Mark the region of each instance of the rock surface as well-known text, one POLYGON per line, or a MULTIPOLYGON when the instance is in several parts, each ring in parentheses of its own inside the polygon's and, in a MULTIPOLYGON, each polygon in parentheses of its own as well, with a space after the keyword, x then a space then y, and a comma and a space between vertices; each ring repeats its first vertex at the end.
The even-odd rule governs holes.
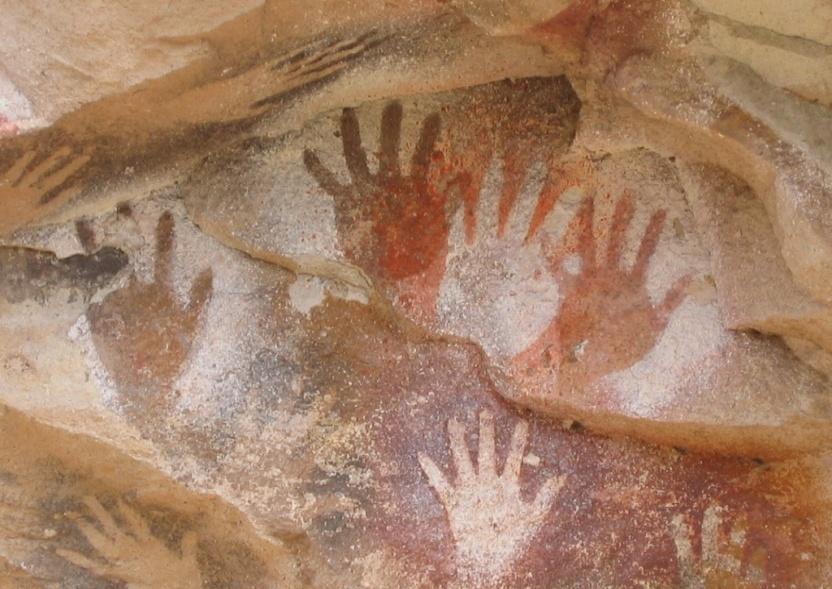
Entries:
POLYGON ((832 213, 827 6, 637 0, 376 3, 292 2, 86 8, 68 17, 64 6, 8 5, 0 88, 0 244, 0 587, 283 588, 823 587, 831 583, 832 480, 832 213), (42 33, 67 17, 77 25, 51 37, 42 33))

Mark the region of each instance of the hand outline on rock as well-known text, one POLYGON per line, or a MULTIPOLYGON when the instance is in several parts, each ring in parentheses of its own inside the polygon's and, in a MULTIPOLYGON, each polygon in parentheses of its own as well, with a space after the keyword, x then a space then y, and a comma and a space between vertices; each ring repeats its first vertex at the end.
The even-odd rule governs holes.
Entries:
POLYGON ((545 242, 551 273, 555 276, 563 295, 557 315, 535 342, 515 358, 514 363, 521 373, 529 374, 548 369, 556 371, 560 389, 580 389, 606 374, 627 368, 640 360, 653 348, 666 327, 671 315, 684 300, 690 276, 686 275, 678 279, 666 293, 662 302, 654 306, 645 285, 650 260, 655 252, 666 220, 666 210, 653 212, 642 238, 632 268, 623 267, 622 259, 627 233, 634 215, 634 196, 626 191, 617 201, 611 222, 605 257, 599 259, 595 234, 595 196, 587 197, 569 227, 562 243, 545 242), (575 253, 581 266, 572 272, 567 269, 567 255, 575 253), (571 239, 577 242, 574 250, 567 245, 571 239))
POLYGON ((753 565, 743 566, 746 538, 744 529, 738 525, 732 526, 730 532, 726 535, 722 533, 723 524, 722 515, 724 508, 719 505, 710 505, 703 514, 700 533, 701 545, 699 554, 694 549, 695 534, 693 528, 683 515, 675 515, 671 521, 671 529, 679 565, 680 576, 686 585, 696 589, 705 589, 712 586, 726 586, 753 587, 760 586, 764 581, 763 571, 753 565))
POLYGON ((95 497, 87 497, 82 500, 99 526, 84 520, 77 521, 77 526, 94 551, 104 560, 96 560, 73 550, 57 549, 56 553, 67 561, 96 575, 125 582, 129 589, 201 589, 202 577, 197 558, 197 535, 191 531, 184 533, 178 555, 152 533, 147 523, 137 512, 121 501, 117 501, 117 511, 124 525, 120 527, 110 512, 108 512, 95 497))
POLYGON ((520 420, 514 428, 509 451, 502 473, 497 474, 494 423, 493 415, 486 409, 479 414, 479 446, 476 469, 472 463, 462 424, 452 418, 448 423, 448 434, 452 458, 457 479, 453 486, 432 459, 420 452, 417 457, 421 468, 445 509, 455 545, 458 571, 466 578, 484 577, 490 580, 497 580, 510 572, 510 568, 543 524, 565 480, 565 476, 552 476, 540 487, 534 500, 526 502, 521 495, 520 473, 528 440, 528 423, 520 420))
POLYGON ((108 294, 101 303, 91 305, 87 313, 94 342, 99 355, 117 386, 144 389, 149 396, 168 393, 179 374, 195 339, 199 319, 213 292, 213 275, 210 268, 202 271, 191 285, 188 303, 180 304, 174 288, 172 272, 173 264, 174 219, 169 211, 160 216, 156 229, 156 256, 153 280, 149 283, 142 282, 133 274, 126 287, 108 294))
MULTIPOLYGON (((248 115, 256 114, 282 99, 286 93, 309 84, 330 79, 347 69, 351 62, 384 41, 386 37, 374 31, 369 31, 356 37, 331 41, 322 45, 321 41, 315 41, 292 51, 287 55, 282 55, 264 65, 259 75, 270 80, 268 85, 273 93, 250 104, 248 115)), ((251 86, 251 80, 247 80, 247 85, 251 86)), ((235 78, 235 83, 242 81, 235 78)))
POLYGON ((91 156, 85 155, 72 156, 72 149, 65 146, 60 148, 30 170, 27 170, 38 154, 34 151, 28 151, 16 160, 0 177, 0 200, 6 213, 0 221, 0 234, 14 230, 39 217, 44 217, 70 200, 80 192, 83 187, 71 186, 58 191, 69 179, 89 162, 91 156))
POLYGON ((343 185, 322 162, 315 151, 306 148, 303 157, 305 167, 321 188, 334 199, 342 245, 349 259, 363 268, 398 287, 400 300, 405 307, 421 309, 428 316, 433 314, 439 283, 444 273, 449 226, 447 209, 450 193, 454 188, 444 168, 435 162, 442 156, 435 149, 441 130, 441 120, 437 112, 424 118, 411 161, 409 173, 404 174, 400 161, 400 150, 403 110, 399 101, 391 101, 383 109, 379 142, 378 167, 376 173, 370 173, 366 152, 361 139, 359 123, 354 109, 346 108, 341 112, 340 127, 344 158, 351 182, 343 185))

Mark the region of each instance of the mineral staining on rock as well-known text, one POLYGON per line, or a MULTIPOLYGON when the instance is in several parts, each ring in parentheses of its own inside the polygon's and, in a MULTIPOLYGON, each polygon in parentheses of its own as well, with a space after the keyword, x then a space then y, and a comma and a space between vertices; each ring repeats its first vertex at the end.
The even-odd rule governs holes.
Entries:
POLYGON ((795 113, 808 113, 775 92, 753 94, 753 75, 727 78, 717 62, 695 63, 684 47, 725 20, 687 4, 640 2, 577 2, 561 10, 528 2, 484 9, 462 2, 355 10, 357 26, 279 48, 275 37, 240 55, 250 23, 291 20, 296 6, 265 7, 213 38, 218 59, 148 85, 135 94, 96 105, 36 137, 15 137, 0 168, 0 202, 13 204, 0 227, 0 587, 283 588, 823 587, 830 577, 829 438, 832 417, 826 289, 823 202, 822 143, 812 138, 803 152, 778 134, 789 125, 760 96, 776 96, 795 113), (483 72, 461 81, 440 67, 434 80, 390 83, 390 63, 422 67, 420 54, 461 59, 473 45, 483 72), (554 66, 530 77, 483 67, 516 49, 512 43, 538 44, 554 66), (161 96, 156 118, 130 139, 114 131, 143 97, 161 96), (403 37, 400 22, 374 23, 373 10, 404 11, 422 27, 403 37), (100 136, 83 140, 66 131, 91 125, 89 112, 112 117, 100 136), (800 261, 797 228, 805 228, 811 256, 800 261))

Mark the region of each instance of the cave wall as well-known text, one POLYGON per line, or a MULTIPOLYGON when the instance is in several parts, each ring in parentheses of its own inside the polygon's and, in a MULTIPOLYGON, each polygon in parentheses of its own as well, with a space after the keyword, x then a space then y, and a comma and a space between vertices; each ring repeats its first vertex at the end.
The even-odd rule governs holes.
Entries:
POLYGON ((822 587, 830 582, 830 441, 832 437, 832 79, 832 5, 826 0, 793 3, 692 0, 438 1, 286 1, 111 4, 5 3, 0 58, 0 587, 822 587))

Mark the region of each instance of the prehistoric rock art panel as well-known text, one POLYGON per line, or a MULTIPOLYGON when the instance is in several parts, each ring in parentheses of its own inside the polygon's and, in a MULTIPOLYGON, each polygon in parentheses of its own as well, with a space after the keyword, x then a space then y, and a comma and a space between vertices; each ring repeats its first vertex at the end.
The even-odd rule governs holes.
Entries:
MULTIPOLYGON (((574 133, 580 103, 564 77, 498 82, 483 88, 371 104, 339 110, 337 115, 320 117, 305 126, 302 134, 275 140, 245 141, 210 160, 191 180, 186 190, 186 206, 198 224, 226 243, 232 243, 259 257, 275 256, 316 267, 320 257, 356 265, 399 313, 423 326, 435 327, 438 286, 446 269, 449 230, 454 212, 470 199, 471 171, 466 154, 487 167, 489 158, 527 152, 538 135, 543 146, 530 151, 529 162, 515 166, 520 183, 530 164, 565 149, 574 133), (228 172, 258 187, 259 196, 239 195, 228 215, 218 213, 230 204, 219 199, 217 189, 232 180, 228 172), (498 144, 488 131, 499 129, 498 144), (274 169, 282 169, 281 178, 274 177, 274 169), (333 129, 340 140, 332 141, 333 129)), ((366 281, 351 274, 347 279, 357 283, 366 281)), ((329 268, 330 276, 344 269, 329 268)))
MULTIPOLYGON (((448 269, 440 290, 439 306, 440 326, 447 332, 468 337, 482 346, 488 355, 503 394, 532 407, 559 415, 563 413, 610 428, 610 421, 599 417, 606 412, 658 421, 655 433, 638 428, 649 439, 670 442, 684 433, 676 428, 673 437, 661 431, 662 422, 697 420, 718 427, 780 421, 784 411, 774 409, 785 397, 798 394, 819 418, 820 431, 797 427, 779 448, 811 448, 828 425, 827 383, 807 368, 787 361, 782 344, 752 335, 731 333, 723 324, 713 288, 707 253, 698 241, 694 221, 672 163, 644 149, 611 154, 590 153, 588 158, 566 157, 527 176, 519 196, 508 205, 502 168, 491 164, 477 195, 465 200, 475 206, 460 215, 452 226, 448 269), (765 386, 744 394, 754 398, 755 413, 739 412, 726 401, 751 365, 766 371, 765 386)), ((746 452, 769 453, 777 446, 772 439, 749 430, 746 452)), ((683 442, 704 447, 709 441, 690 433, 683 442)), ((635 431, 622 421, 611 432, 635 431)))
POLYGON ((6 574, 20 580, 10 588, 33 587, 87 587, 94 589, 122 586, 138 589, 142 588, 269 589, 276 586, 292 588, 303 586, 292 576, 294 557, 277 543, 262 542, 234 509, 218 500, 187 491, 156 471, 90 439, 53 430, 10 411, 0 418, 2 429, 0 449, 0 587, 6 574), (24 448, 10 442, 19 434, 33 441, 24 448))
POLYGON ((532 389, 538 401, 559 396, 579 405, 604 398, 604 389, 592 391, 592 386, 605 375, 630 367, 645 358, 665 330, 670 316, 681 303, 692 278, 688 274, 676 279, 659 302, 653 302, 647 287, 647 272, 666 223, 667 209, 653 210, 634 249, 630 247, 636 206, 647 207, 626 188, 617 200, 596 196, 602 187, 590 157, 551 159, 544 173, 526 173, 520 192, 506 189, 507 171, 491 165, 484 182, 474 183, 476 194, 468 197, 464 215, 458 214, 451 242, 450 260, 440 295, 440 315, 443 329, 475 339, 513 381, 512 389, 532 389), (605 204, 604 211, 597 211, 595 204, 599 200, 605 204), (461 237, 460 225, 464 226, 464 243, 461 237))
MULTIPOLYGON (((592 587, 825 587, 832 578, 832 400, 830 379, 796 359, 794 337, 825 347, 832 291, 832 210, 828 113, 778 88, 769 63, 779 53, 812 74, 828 59, 814 22, 772 23, 771 15, 711 15, 703 2, 491 0, 396 3, 272 0, 211 33, 159 38, 158 55, 198 42, 207 55, 186 68, 66 116, 49 130, 2 140, 0 179, 0 587, 273 589, 282 588, 465 589, 592 587), (746 202, 729 196, 732 177, 720 168, 691 173, 688 158, 715 162, 749 181, 746 202), (532 72, 568 72, 581 98, 564 77, 516 78, 532 72), (749 303, 765 287, 776 293, 776 305, 749 303)), ((51 75, 18 68, 16 77, 51 75)))
MULTIPOLYGON (((213 273, 211 303, 204 306, 195 325, 199 344, 191 347, 180 367, 163 372, 171 390, 181 390, 175 405, 148 403, 142 413, 124 411, 119 417, 146 434, 147 443, 164 458, 168 474, 237 505, 259 529, 295 550, 306 563, 300 586, 441 587, 527 586, 534 588, 575 585, 635 587, 648 581, 679 586, 682 573, 671 523, 678 514, 695 523, 710 503, 724 506, 723 522, 742 522, 749 550, 769 555, 760 575, 773 587, 809 580, 825 560, 822 511, 812 492, 813 478, 799 463, 780 466, 685 453, 591 435, 505 403, 490 379, 487 362, 474 346, 423 337, 406 329, 359 298, 341 295, 333 285, 310 294, 313 281, 233 252, 195 231, 170 199, 151 199, 100 218, 86 220, 88 244, 123 248, 133 264, 134 277, 124 277, 126 285, 164 288, 163 307, 182 314, 208 255, 213 273), (159 276, 160 249, 172 241, 175 220, 177 242, 202 254, 182 259, 183 249, 169 250, 167 280, 147 281, 140 276, 159 276), (475 511, 504 517, 464 520, 463 499, 500 507, 475 511), (111 241, 121 223, 139 226, 140 236, 111 241), (471 540, 474 531, 484 533, 501 535, 491 544, 471 540), (527 526, 504 525, 519 517, 527 526), (470 462, 471 477, 460 475, 470 462)), ((63 527, 76 543, 54 544, 104 565, 106 553, 90 543, 73 519, 63 527)), ((84 491, 75 498, 95 494, 125 535, 131 527, 116 506, 122 495, 84 491)), ((153 531, 174 557, 181 558, 182 533, 196 528, 188 524, 170 536, 153 531)), ((91 571, 60 559, 64 566, 93 579, 91 571)), ((96 415, 107 419, 118 404, 98 407, 96 415)), ((646 226, 655 212, 638 209, 646 226)), ((149 521, 144 504, 127 499, 149 521)), ((631 237, 641 244, 643 227, 631 237)), ((87 522, 105 534, 102 522, 87 522)))
POLYGON ((518 422, 512 435, 509 451, 502 472, 498 475, 493 414, 485 410, 480 414, 479 445, 476 469, 469 455, 464 431, 460 423, 452 418, 448 423, 448 431, 456 476, 456 482, 452 485, 433 460, 422 453, 418 455, 421 467, 446 510, 456 549, 457 566, 463 578, 497 580, 507 572, 537 532, 564 482, 563 477, 553 477, 546 481, 532 502, 526 502, 520 494, 519 477, 528 440, 528 424, 523 421, 518 422))
POLYGON ((826 382, 809 368, 793 361, 779 342, 726 329, 717 300, 709 252, 703 244, 686 194, 696 188, 682 181, 675 160, 638 146, 637 137, 610 143, 612 121, 583 106, 564 77, 499 82, 448 93, 371 103, 323 115, 308 122, 299 133, 237 144, 204 165, 185 187, 187 209, 201 227, 220 240, 261 258, 347 281, 367 290, 369 300, 389 303, 395 313, 431 334, 467 338, 484 350, 501 394, 538 410, 572 417, 609 432, 632 434, 662 443, 683 443, 714 450, 735 434, 743 436, 743 454, 770 456, 808 450, 827 434, 832 411, 826 382), (765 370, 764 386, 742 390, 753 412, 729 401, 748 370, 765 370), (791 431, 778 442, 754 426, 773 427, 791 423, 791 431), (698 436, 686 423, 712 430, 715 436, 698 436), (796 423, 810 413, 814 417, 807 428, 796 423), (253 187, 242 195, 232 187, 242 184, 253 187), (398 162, 410 156, 410 169, 398 162))
POLYGON ((182 71, 147 82, 139 91, 130 90, 84 106, 45 129, 6 139, 0 151, 0 159, 12 161, 30 152, 48 154, 58 145, 84 145, 84 165, 72 176, 79 186, 71 192, 63 191, 60 198, 50 198, 49 207, 37 202, 28 202, 0 189, 0 203, 12 213, 0 218, 0 235, 4 235, 57 211, 67 213, 77 206, 84 208, 92 201, 105 200, 146 173, 154 177, 169 175, 179 167, 173 164, 203 156, 232 137, 259 124, 274 111, 295 102, 334 81, 343 74, 377 57, 376 49, 390 37, 375 29, 350 35, 338 34, 320 36, 299 46, 271 46, 263 49, 263 61, 241 63, 229 60, 239 57, 237 46, 211 65, 201 62, 195 63, 183 86, 182 71), (147 104, 153 104, 153 117, 147 117, 147 104))
POLYGON ((308 528, 311 536, 329 548, 328 561, 337 571, 341 554, 387 554, 404 568, 404 578, 426 578, 428 586, 489 587, 615 586, 633 587, 649 582, 678 587, 688 573, 679 559, 672 523, 677 515, 692 521, 711 504, 724 506, 723 521, 741 524, 746 534, 745 551, 768 555, 767 563, 755 574, 771 586, 811 578, 819 565, 823 528, 808 505, 801 505, 797 488, 810 483, 808 471, 746 460, 718 458, 597 437, 513 408, 501 401, 472 351, 449 350, 447 344, 406 343, 364 312, 332 300, 312 313, 313 333, 327 332, 329 340, 322 350, 310 341, 304 370, 312 390, 338 390, 329 400, 326 434, 339 440, 328 445, 328 451, 352 457, 308 473, 308 491, 330 506, 312 517, 308 528), (352 358, 332 372, 311 356, 314 349, 330 358, 352 358), (353 340, 355 332, 362 333, 361 343, 353 340))

